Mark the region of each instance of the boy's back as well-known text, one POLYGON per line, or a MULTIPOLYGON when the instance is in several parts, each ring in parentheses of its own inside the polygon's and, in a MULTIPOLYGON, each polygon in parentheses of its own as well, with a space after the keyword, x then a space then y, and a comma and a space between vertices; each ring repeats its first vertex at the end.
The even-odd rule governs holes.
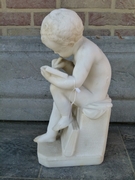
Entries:
MULTIPOLYGON (((95 101, 96 99, 99 101, 105 99, 110 83, 111 77, 111 68, 109 62, 107 58, 98 46, 91 41, 84 37, 83 40, 83 42, 76 53, 74 57, 75 58, 73 62, 75 65, 75 67, 78 66, 78 71, 79 69, 79 63, 81 67, 81 71, 86 71, 88 70, 89 72, 87 76, 82 85, 87 89, 93 94, 95 101), (80 59, 80 55, 82 59, 81 60, 78 60, 78 56, 80 59), (81 62, 80 64, 80 61, 83 61, 83 63, 81 62), (92 65, 91 63, 92 60, 92 65), (86 66, 87 64, 87 68, 86 66)), ((73 74, 74 76, 74 72, 73 70, 73 74)), ((83 72, 80 73, 83 74, 83 72)))

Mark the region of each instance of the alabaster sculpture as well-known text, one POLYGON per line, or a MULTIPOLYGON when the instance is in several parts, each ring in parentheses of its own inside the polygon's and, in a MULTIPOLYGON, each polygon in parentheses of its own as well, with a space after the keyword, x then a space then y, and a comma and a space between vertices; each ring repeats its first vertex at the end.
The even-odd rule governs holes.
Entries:
POLYGON ((53 99, 53 107, 50 118, 48 127, 46 133, 35 138, 34 140, 38 145, 38 159, 41 164, 48 167, 73 166, 82 165, 93 165, 102 163, 104 156, 106 145, 107 136, 112 104, 108 94, 108 90, 111 78, 111 68, 108 59, 98 46, 83 36, 83 31, 84 27, 80 18, 74 11, 67 9, 56 9, 46 16, 43 21, 41 27, 41 40, 45 45, 59 55, 59 59, 52 59, 52 67, 46 66, 41 66, 41 73, 46 80, 50 82, 50 89, 53 99), (72 56, 73 54, 73 61, 66 60, 66 58, 72 56))

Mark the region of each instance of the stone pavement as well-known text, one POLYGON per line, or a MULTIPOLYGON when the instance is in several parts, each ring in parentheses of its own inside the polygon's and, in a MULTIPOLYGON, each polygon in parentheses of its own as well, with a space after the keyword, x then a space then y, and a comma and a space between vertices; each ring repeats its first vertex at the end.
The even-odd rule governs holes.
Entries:
POLYGON ((46 131, 47 123, 45 122, 17 122, 0 122, 0 145, 1 143, 0 152, 0 180, 52 180, 56 179, 77 180, 135 180, 135 124, 110 124, 109 133, 104 161, 101 165, 93 166, 66 167, 60 168, 47 168, 42 166, 38 163, 37 154, 36 156, 37 150, 36 151, 37 145, 33 141, 34 137, 45 132, 46 131))

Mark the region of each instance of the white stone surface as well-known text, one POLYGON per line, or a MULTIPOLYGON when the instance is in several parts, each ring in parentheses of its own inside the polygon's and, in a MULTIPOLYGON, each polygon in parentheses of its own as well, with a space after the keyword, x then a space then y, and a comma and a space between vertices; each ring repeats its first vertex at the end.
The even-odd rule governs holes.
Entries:
POLYGON ((73 11, 65 9, 58 9, 53 11, 43 20, 41 28, 41 36, 42 42, 60 56, 58 59, 52 60, 52 67, 49 71, 45 70, 48 68, 41 67, 41 73, 45 79, 51 83, 50 89, 54 101, 47 132, 44 134, 35 138, 34 141, 38 143, 38 152, 39 162, 44 165, 50 167, 84 165, 100 164, 103 161, 110 117, 111 107, 112 107, 111 100, 108 96, 108 90, 111 78, 111 68, 107 58, 97 45, 83 36, 83 27, 82 22, 78 15, 73 11), (64 129, 61 137, 61 141, 56 139, 58 131, 64 129), (60 69, 65 70, 65 76, 60 76, 60 69), (74 59, 71 61, 64 59, 73 55, 74 59), (76 122, 73 122, 74 117, 76 122))
POLYGON ((61 139, 51 143, 43 142, 45 143, 38 143, 38 157, 39 163, 45 166, 50 167, 74 166, 87 165, 97 165, 102 163, 103 162, 106 145, 108 130, 111 108, 109 108, 104 115, 99 118, 100 119, 94 120, 90 119, 85 116, 80 109, 78 109, 78 113, 79 115, 77 121, 71 123, 68 128, 64 129, 61 136, 61 139), (79 130, 78 125, 78 123, 77 125, 78 120, 80 125, 81 125, 79 130))

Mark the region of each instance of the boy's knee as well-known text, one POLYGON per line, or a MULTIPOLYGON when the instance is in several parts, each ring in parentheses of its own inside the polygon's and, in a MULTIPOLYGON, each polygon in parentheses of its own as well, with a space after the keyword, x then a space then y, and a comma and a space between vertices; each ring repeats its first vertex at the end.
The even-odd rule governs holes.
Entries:
POLYGON ((55 91, 56 87, 56 85, 55 87, 52 83, 50 86, 50 91, 51 93, 55 91))
POLYGON ((59 88, 52 84, 50 86, 50 91, 52 94, 55 93, 59 92, 61 90, 59 88))
POLYGON ((58 93, 63 94, 67 94, 67 91, 56 86, 52 84, 50 86, 50 91, 52 95, 55 94, 60 94, 58 93))

